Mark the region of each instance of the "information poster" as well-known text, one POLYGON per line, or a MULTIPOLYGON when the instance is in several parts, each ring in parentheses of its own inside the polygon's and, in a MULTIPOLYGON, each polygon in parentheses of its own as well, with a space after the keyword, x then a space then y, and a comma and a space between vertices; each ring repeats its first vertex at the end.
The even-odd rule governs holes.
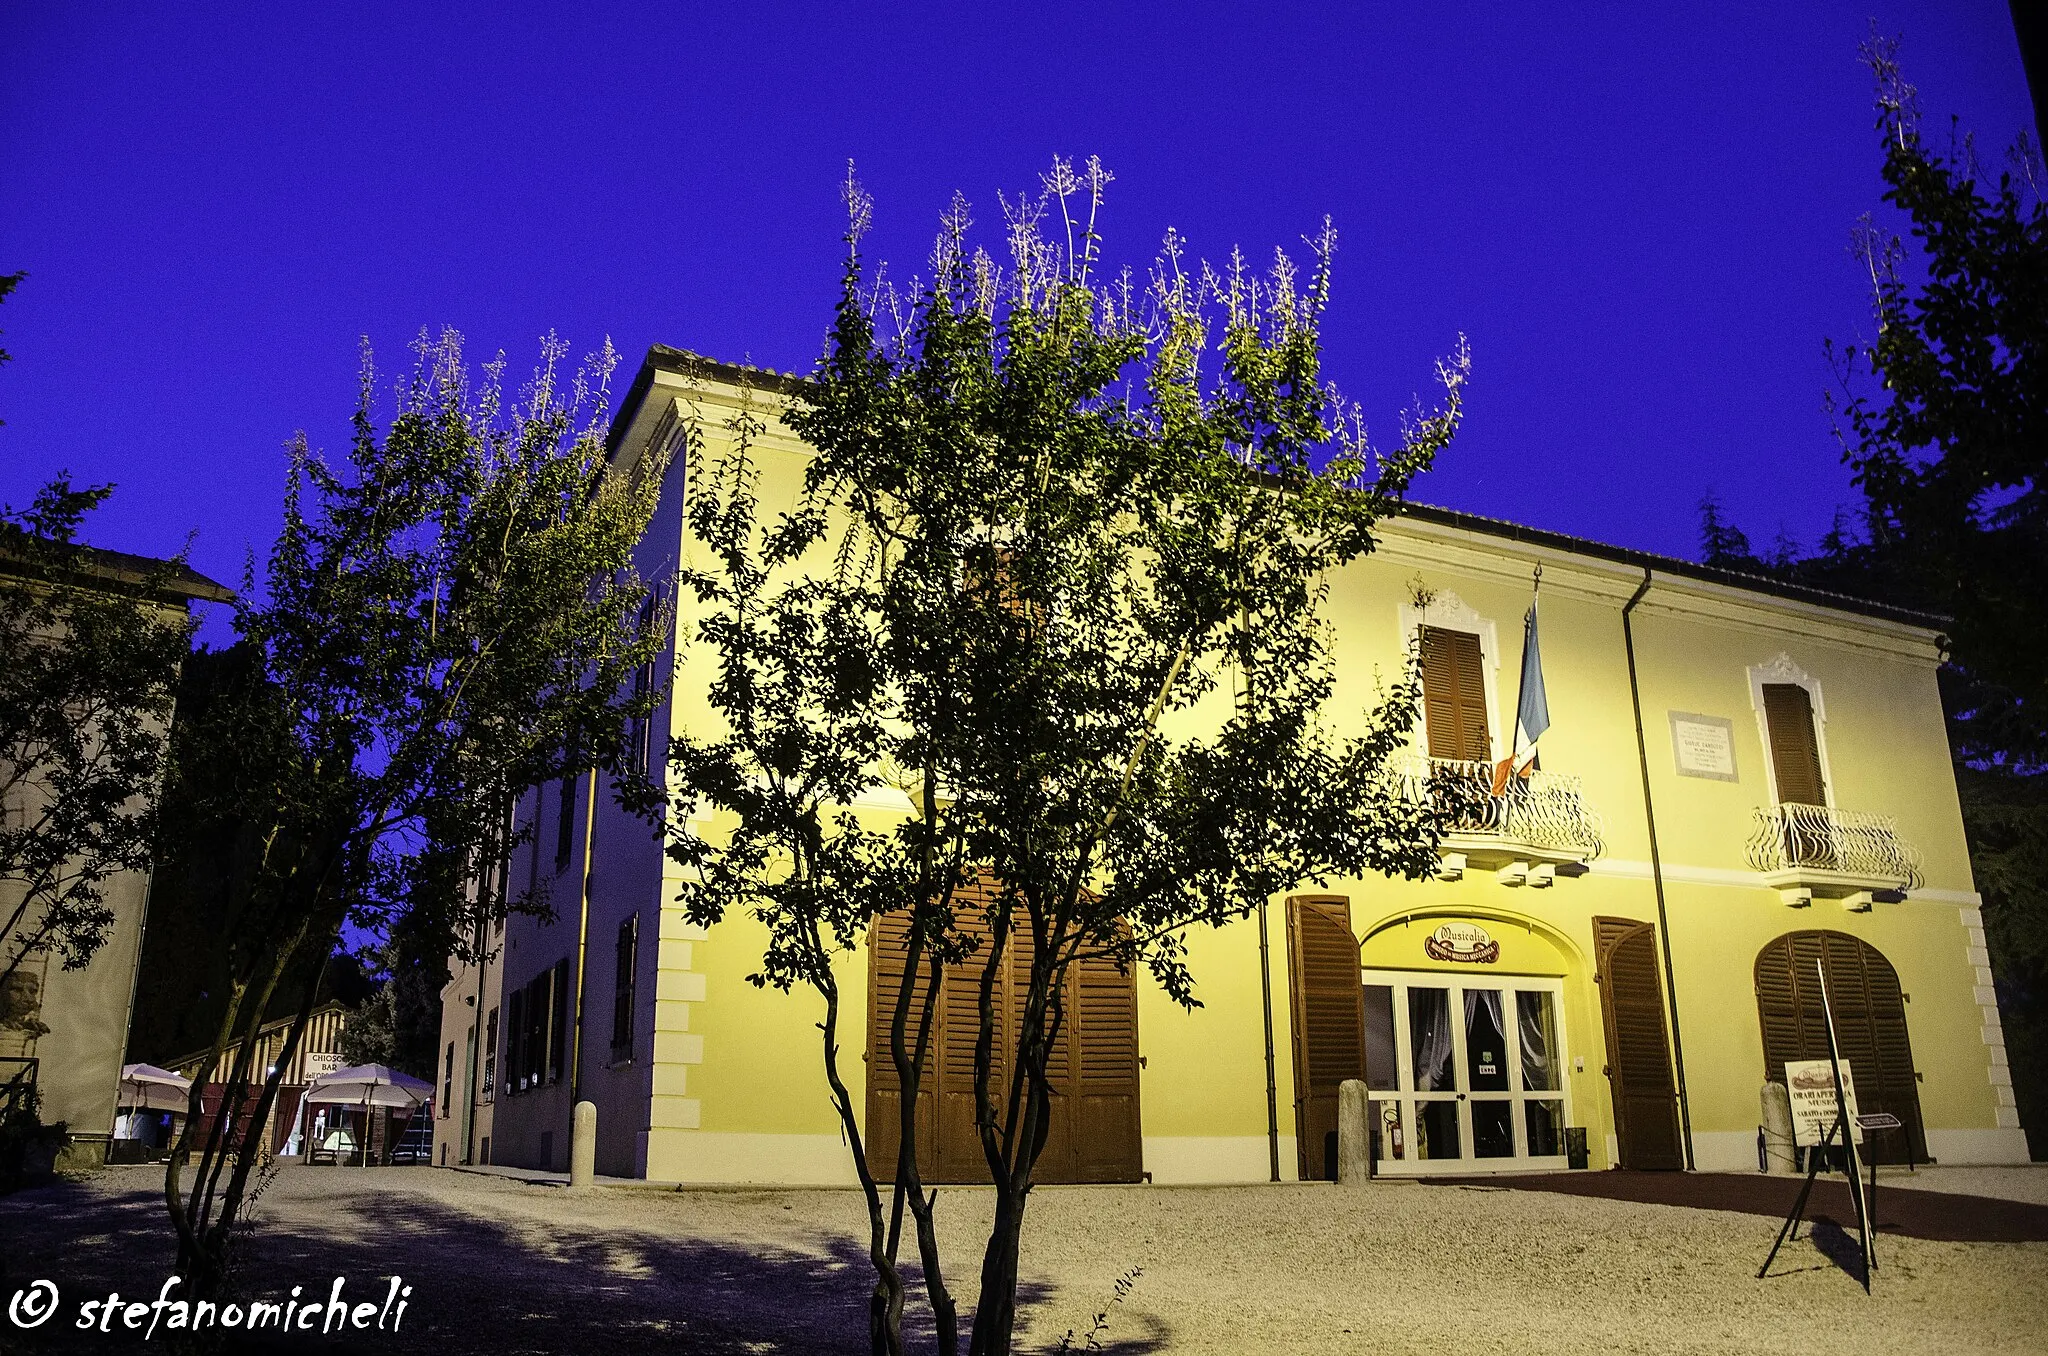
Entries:
MULTIPOLYGON (((1785 1068, 1796 1146, 1807 1147, 1819 1145, 1836 1123, 1837 1110, 1833 1069, 1829 1060, 1787 1061, 1785 1068)), ((1848 1115, 1855 1141, 1860 1145, 1864 1137, 1860 1124, 1850 1062, 1844 1059, 1840 1065, 1843 1092, 1848 1104, 1848 1115)))

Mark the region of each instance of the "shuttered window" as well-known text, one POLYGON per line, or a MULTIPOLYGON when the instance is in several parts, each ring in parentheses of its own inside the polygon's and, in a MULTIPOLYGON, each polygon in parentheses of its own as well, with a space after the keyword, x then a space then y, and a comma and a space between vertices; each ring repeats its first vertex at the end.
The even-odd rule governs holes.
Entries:
POLYGON ((1762 691, 1779 803, 1825 806, 1826 799, 1811 699, 1805 687, 1795 684, 1762 684, 1762 691))
MULTIPOLYGON (((1047 1061, 1052 1111, 1047 1139, 1034 1173, 1034 1182, 1130 1182, 1142 1176, 1135 979, 1098 957, 1068 967, 1064 1020, 1047 1061)), ((942 978, 916 1117, 920 1172, 927 1182, 986 1182, 989 1174, 975 1124, 974 1065, 979 1023, 979 987, 988 945, 979 909, 994 902, 992 887, 976 886, 961 894, 960 926, 983 935, 983 950, 942 978)), ((867 1150, 871 1168, 881 1180, 894 1180, 900 1132, 902 1092, 891 1048, 891 1027, 908 951, 908 915, 884 914, 871 931, 868 1030, 867 1150)), ((995 989, 991 1087, 1003 1101, 1029 987, 1033 948, 1028 930, 1013 929, 995 989)), ((904 1041, 913 1049, 927 978, 921 967, 912 991, 904 1041)))
POLYGON ((1492 755, 1484 687, 1482 652, 1478 636, 1471 633, 1425 626, 1422 637, 1424 704, 1429 756, 1438 759, 1488 761, 1492 755))
POLYGON ((1879 950, 1846 933, 1818 930, 1788 934, 1764 946, 1755 962, 1755 979, 1767 1078, 1783 1083, 1785 1062, 1829 1057, 1819 975, 1825 973, 1840 1054, 1849 1063, 1860 1113, 1888 1112, 1900 1118, 1905 1130, 1872 1136, 1866 1147, 1877 1162, 1904 1162, 1909 1146, 1915 1158, 1924 1162, 1926 1151, 1903 996, 1895 970, 1879 950))
POLYGON ((1684 1167, 1674 1081, 1668 1046, 1654 925, 1634 920, 1603 917, 1594 919, 1608 1058, 1622 1167, 1636 1169, 1679 1170, 1684 1167))
POLYGON ((569 1000, 568 961, 559 961, 551 972, 552 1001, 550 1009, 550 1033, 547 1048, 547 1082, 560 1081, 567 1071, 566 1059, 569 1019, 568 1004, 569 1000))
POLYGON ((1292 992, 1296 1135, 1301 1179, 1325 1181, 1334 1175, 1338 1090, 1342 1081, 1366 1076, 1364 1015, 1359 946, 1350 926, 1348 899, 1341 897, 1295 897, 1288 901, 1290 987, 1292 992))
POLYGON ((634 1033, 635 984, 637 966, 637 913, 622 921, 617 935, 615 961, 616 971, 611 1046, 611 1060, 616 1063, 633 1059, 634 1033))

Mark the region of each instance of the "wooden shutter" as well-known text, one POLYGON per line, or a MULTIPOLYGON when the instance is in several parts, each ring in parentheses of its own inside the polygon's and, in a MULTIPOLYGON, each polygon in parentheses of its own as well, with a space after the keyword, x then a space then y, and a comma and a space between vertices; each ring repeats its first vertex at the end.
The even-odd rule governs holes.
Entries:
POLYGON ((1795 684, 1763 684, 1762 691, 1779 803, 1825 806, 1826 800, 1811 701, 1805 688, 1795 684))
POLYGON ((1682 1170, 1684 1163, 1653 924, 1603 916, 1594 920, 1608 1057, 1621 1166, 1635 1169, 1682 1170))
POLYGON ((1299 1175, 1304 1180, 1327 1180, 1335 1157, 1331 1140, 1337 1125, 1338 1085, 1346 1079, 1365 1078, 1364 1015, 1359 946, 1350 926, 1348 898, 1336 896, 1299 896, 1288 900, 1288 943, 1293 1015, 1292 1025, 1296 1131, 1299 1175))
MULTIPOLYGON (((871 1170, 880 1180, 893 1181, 900 1140, 902 1086, 891 1050, 891 1027, 908 953, 908 915, 900 912, 878 916, 871 930, 869 954, 866 1147, 871 1170)), ((927 1177, 936 1180, 930 1107, 936 1092, 930 1075, 934 1053, 928 1050, 919 1092, 920 1167, 927 1177)), ((924 984, 914 983, 905 1040, 914 1042, 924 984)), ((946 1015, 942 1008, 937 1017, 942 1024, 946 1015)))
POLYGON ((550 996, 546 1078, 549 1083, 558 1081, 568 1073, 566 1056, 569 1032, 569 1007, 568 961, 559 961, 549 973, 548 986, 550 996))
POLYGON ((1134 974, 1120 971, 1112 961, 1100 957, 1081 960, 1073 969, 1071 1009, 1076 1037, 1071 1103, 1075 1180, 1085 1182, 1134 1182, 1142 1179, 1142 1145, 1139 1100, 1136 985, 1134 974))
POLYGON ((1765 1077, 1783 1083, 1787 1060, 1827 1059, 1828 1046, 1816 965, 1825 973, 1841 1057, 1849 1061, 1860 1112, 1889 1112, 1901 1120, 1905 1130, 1871 1137, 1865 1148, 1879 1163, 1905 1162, 1909 1150, 1917 1160, 1926 1161, 1926 1147, 1902 992, 1894 969, 1880 951, 1849 934, 1817 930, 1788 934, 1767 944, 1756 957, 1755 978, 1765 1057, 1765 1077))
MULTIPOLYGON (((1046 1143, 1034 1173, 1035 1182, 1135 1182, 1143 1177, 1138 1085, 1135 975, 1120 972, 1108 960, 1092 959, 1070 966, 1066 979, 1064 1020, 1048 1060, 1051 1112, 1046 1143)), ((985 881, 960 893, 960 929, 983 937, 983 950, 945 973, 939 997, 931 1072, 920 1091, 918 1117, 920 1171, 926 1182, 986 1183, 989 1174, 975 1121, 974 1058, 979 1026, 979 988, 987 955, 988 935, 982 910, 994 904, 995 885, 985 881)), ((893 1180, 900 1132, 900 1086, 889 1050, 889 1029, 907 951, 906 915, 894 914, 879 918, 870 939, 868 1144, 870 1166, 880 1180, 893 1180)), ((991 1085, 1000 1104, 1007 1096, 1010 1054, 1015 1050, 1030 979, 1032 940, 1027 926, 1013 926, 995 986, 991 1085)))
POLYGON ((1430 757, 1454 760, 1489 761, 1492 757, 1480 642, 1475 634, 1425 626, 1422 646, 1425 719, 1430 757))

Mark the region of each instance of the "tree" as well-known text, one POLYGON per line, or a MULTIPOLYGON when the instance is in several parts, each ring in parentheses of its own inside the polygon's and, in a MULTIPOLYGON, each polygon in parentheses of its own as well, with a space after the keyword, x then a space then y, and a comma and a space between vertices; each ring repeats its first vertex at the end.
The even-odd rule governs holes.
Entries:
POLYGON ((367 950, 366 959, 378 977, 377 987, 345 1021, 340 1037, 340 1052, 345 1064, 382 1063, 432 1083, 436 1075, 441 1015, 441 991, 448 981, 447 957, 457 948, 452 929, 439 925, 449 911, 430 907, 408 911, 393 926, 390 934, 367 950))
MULTIPOLYGON (((460 884, 511 847, 510 806, 528 787, 619 761, 625 722, 647 712, 657 694, 630 694, 623 682, 658 652, 630 560, 660 491, 660 459, 615 469, 605 456, 603 415, 612 356, 608 345, 563 388, 560 344, 549 338, 533 381, 516 402, 501 390, 502 359, 473 387, 457 334, 421 337, 416 368, 398 387, 389 422, 379 427, 367 354, 348 456, 337 467, 294 443, 283 528, 271 552, 265 590, 247 589, 235 625, 258 660, 197 719, 179 781, 201 820, 231 834, 218 927, 226 952, 224 1004, 164 1186, 184 1275, 202 1296, 218 1290, 263 1129, 344 924, 433 931, 470 902, 460 884), (267 1075, 256 1068, 257 1031, 280 991, 303 993, 282 1053, 267 1075), (203 1115, 200 1090, 211 1080, 229 1085, 216 1115, 203 1115), (198 1149, 189 1185, 183 1164, 198 1149)), ((545 911, 544 897, 511 903, 545 911)))
POLYGON ((148 868, 178 667, 188 650, 192 623, 181 602, 165 601, 178 561, 115 569, 76 540, 83 518, 110 495, 112 486, 78 488, 60 474, 24 510, 0 509, 0 665, 0 883, 0 1023, 36 1027, 33 979, 21 968, 33 955, 59 955, 66 970, 84 968, 103 944, 114 919, 105 891, 116 875, 148 868))
MULTIPOLYGON (((24 271, 11 274, 0 274, 0 301, 4 301, 28 275, 24 271)), ((12 356, 6 349, 0 349, 0 365, 12 360, 12 356)))
POLYGON ((2048 208, 2042 203, 2038 151, 2023 133, 1993 185, 1964 136, 1944 155, 1923 140, 1914 89, 1903 80, 1895 41, 1872 40, 1862 52, 1876 79, 1876 127, 1882 143, 1884 200, 1904 215, 1914 247, 1865 218, 1852 241, 1870 282, 1877 333, 1871 342, 1828 347, 1842 386, 1834 399, 1845 460, 1865 498, 1859 514, 1840 514, 1814 554, 1759 563, 1739 533, 1702 504, 1703 558, 1853 595, 1879 599, 1946 618, 1947 660, 1939 674, 1958 786, 2020 1108, 2036 1157, 2048 1155, 2048 888, 2048 647, 2048 208), (1731 532, 1747 562, 1715 558, 1731 532))
POLYGON ((1325 225, 1306 276, 1281 254, 1263 276, 1237 255, 1223 272, 1192 264, 1172 234, 1147 279, 1102 276, 1095 219, 1109 175, 1093 160, 1078 174, 1057 160, 1040 197, 1008 209, 1009 268, 970 248, 968 209, 957 199, 943 221, 928 285, 869 288, 858 248, 871 207, 849 177, 849 252, 828 350, 787 420, 814 450, 797 503, 764 507, 752 452, 760 420, 742 411, 717 457, 690 443, 688 522, 715 565, 683 576, 700 609, 699 639, 717 663, 709 694, 727 729, 674 741, 677 797, 729 815, 722 838, 677 833, 670 852, 693 873, 680 897, 693 922, 750 910, 771 935, 756 983, 822 995, 824 1068, 869 1206, 872 1346, 898 1352, 905 1289, 895 1263, 903 1210, 909 1209, 942 1352, 955 1351, 958 1331, 912 1130, 940 982, 957 967, 977 986, 976 1127, 996 1201, 969 1346, 974 1354, 1010 1351, 1024 1214, 1052 1114, 1046 1062, 1068 1020, 1066 975, 1089 960, 1143 968, 1179 1003, 1198 1004, 1184 934, 1244 917, 1274 893, 1304 881, 1382 871, 1416 878, 1435 865, 1436 811, 1404 796, 1386 770, 1414 720, 1414 661, 1343 741, 1320 724, 1332 674, 1319 608, 1329 571, 1373 548, 1371 528, 1455 432, 1468 365, 1464 349, 1440 368, 1444 407, 1411 419, 1399 450, 1380 457, 1349 404, 1321 378, 1319 335, 1335 239, 1325 225), (867 1163, 860 1120, 837 1066, 839 996, 834 966, 889 912, 908 928, 888 1040, 904 1110, 888 1202, 867 1163), (995 1003, 1012 951, 1029 967, 1015 1046, 998 1046, 995 1003), (900 787, 914 812, 882 825, 849 807, 877 781, 900 787))
POLYGON ((1866 220, 1855 241, 1870 276, 1877 329, 1875 340, 1831 350, 1843 378, 1844 455, 1869 505, 1873 538, 1902 561, 1929 606, 1952 618, 1951 642, 1977 678, 2004 690, 2002 718, 2023 720, 2033 733, 2032 763, 2048 759, 2048 208, 2040 194, 2038 153, 2023 133, 1995 186, 1987 184, 1967 137, 1947 156, 1928 148, 1919 129, 1915 92, 1900 76, 1895 42, 1873 41, 1863 51, 1877 78, 1877 125, 1884 142, 1885 200, 1906 216, 1918 255, 1866 220))

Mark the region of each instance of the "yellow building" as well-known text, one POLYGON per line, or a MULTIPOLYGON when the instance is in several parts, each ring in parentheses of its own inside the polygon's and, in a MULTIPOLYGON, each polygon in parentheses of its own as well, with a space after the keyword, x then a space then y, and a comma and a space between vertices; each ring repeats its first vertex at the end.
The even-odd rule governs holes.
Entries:
MULTIPOLYGON (((150 885, 147 871, 116 871, 102 883, 103 903, 111 915, 101 942, 87 964, 75 969, 42 945, 31 945, 41 921, 41 908, 23 909, 26 888, 21 881, 0 878, 0 957, 19 961, 0 981, 0 1114, 25 1090, 36 1089, 44 1123, 65 1122, 70 1138, 59 1160, 61 1166, 92 1167, 105 1162, 119 1106, 118 1093, 134 1002, 150 885)), ((134 597, 166 624, 181 623, 196 601, 229 602, 233 592, 181 564, 93 548, 81 548, 78 569, 65 585, 134 597)), ((0 821, 18 827, 31 823, 46 802, 44 769, 23 770, 0 764, 0 821)), ((19 561, 0 553, 0 588, 40 588, 19 561)))
MULTIPOLYGON (((1975 1164, 2025 1160, 1936 689, 1934 620, 1856 600, 1420 506, 1384 526, 1378 551, 1338 572, 1329 595, 1339 684, 1330 716, 1367 709, 1419 634, 1425 655, 1425 718, 1406 771, 1417 793, 1452 798, 1462 810, 1432 881, 1340 880, 1271 901, 1261 916, 1189 938, 1201 1009, 1185 1012, 1143 982, 1125 980, 1076 1039, 1101 1055, 1089 1073, 1077 1054, 1067 1129, 1053 1177, 1242 1182, 1329 1174, 1338 1081, 1368 1080, 1380 1171, 1406 1174, 1565 1168, 1581 1131, 1587 1165, 1756 1170, 1762 1086, 1790 1060, 1821 1055, 1816 966, 1824 969, 1863 1111, 1891 1110, 1907 1128, 1872 1141, 1879 1156, 1975 1164), (1539 566, 1542 667, 1551 719, 1538 772, 1510 796, 1492 795, 1491 765, 1510 751, 1525 630, 1539 566)), ((493 1157, 500 1163, 562 1169, 575 1097, 598 1103, 600 1172, 675 1181, 851 1182, 854 1173, 819 1068, 819 1000, 750 986, 764 937, 752 919, 730 919, 709 934, 682 921, 672 872, 649 835, 583 782, 530 799, 522 816, 539 827, 511 881, 548 887, 558 921, 512 920, 503 949, 493 1157)), ((772 416, 797 383, 653 349, 613 429, 613 454, 630 461, 698 413, 710 438, 742 399, 765 415, 763 502, 793 492, 806 452, 772 416)), ((639 556, 646 577, 666 579, 699 551, 682 524, 680 467, 639 556)), ((653 760, 664 732, 702 728, 706 666, 685 656, 673 698, 642 742, 653 760)), ((867 957, 844 962, 846 1076, 859 1082, 867 957)), ((862 805, 883 814, 908 803, 881 789, 862 805)))

